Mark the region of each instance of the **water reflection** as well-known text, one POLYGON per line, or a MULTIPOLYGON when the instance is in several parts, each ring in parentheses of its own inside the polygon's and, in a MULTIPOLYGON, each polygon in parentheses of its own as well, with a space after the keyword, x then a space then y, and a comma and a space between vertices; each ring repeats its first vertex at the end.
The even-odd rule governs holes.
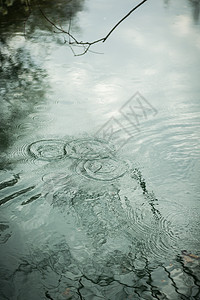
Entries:
POLYGON ((1 39, 0 43, 1 49, 1 55, 0 59, 1 67, 1 81, 0 85, 1 101, 1 109, 0 114, 1 122, 0 143, 1 151, 6 149, 12 142, 13 136, 17 129, 16 125, 20 123, 29 114, 34 111, 34 106, 39 103, 44 99, 46 87, 45 80, 45 73, 32 59, 29 52, 22 47, 15 49, 13 49, 5 39, 1 39))
POLYGON ((29 165, 28 172, 8 180, 1 182, 0 186, 7 196, 1 199, 0 204, 5 216, 0 228, 2 232, 1 241, 6 250, 12 237, 12 222, 6 220, 10 210, 14 212, 15 222, 21 224, 21 230, 28 246, 23 256, 23 250, 15 254, 18 258, 17 265, 12 265, 8 260, 6 266, 2 261, 2 269, 6 275, 2 290, 2 295, 8 298, 32 299, 44 297, 52 299, 62 299, 63 294, 69 298, 82 299, 99 295, 106 298, 137 299, 158 295, 164 297, 170 293, 177 299, 184 299, 185 295, 190 296, 190 289, 185 288, 185 282, 189 280, 193 286, 198 286, 198 256, 188 254, 184 251, 184 257, 181 256, 181 248, 177 244, 179 237, 177 233, 172 231, 171 223, 163 217, 158 200, 153 193, 148 191, 148 186, 140 171, 136 168, 124 167, 118 156, 101 142, 91 138, 87 138, 70 141, 46 140, 34 142, 28 146, 27 156, 46 163, 45 168, 36 166, 35 169, 29 165), (79 176, 76 171, 77 164, 95 164, 95 160, 97 164, 89 170, 92 176, 79 176), (108 159, 115 162, 115 167, 104 168, 98 165, 107 164, 108 159), (63 155, 65 146, 71 146, 72 156, 63 155), (116 165, 123 174, 116 176, 116 165), (193 261, 187 262, 185 256, 190 257, 193 261), (41 184, 41 174, 43 174, 43 184, 41 184), (162 285, 160 279, 167 284, 162 285), (86 153, 86 160, 82 154, 86 153), (175 259, 178 251, 180 255, 175 259), (68 166, 65 161, 69 161, 68 166))
POLYGON ((192 7, 192 12, 193 18, 195 23, 198 24, 200 11, 200 1, 198 0, 190 0, 190 3, 192 7))
MULTIPOLYGON (((198 24, 199 22, 200 6, 200 1, 198 0, 189 0, 186 2, 188 2, 191 8, 192 14, 193 19, 195 24, 198 24)), ((170 1, 171 0, 163 0, 166 7, 170 7, 168 6, 173 5, 173 1, 171 4, 170 1)))
MULTIPOLYGON (((19 135, 21 130, 23 130, 27 127, 29 129, 40 122, 37 118, 38 112, 42 113, 46 113, 45 104, 46 90, 48 86, 47 75, 41 61, 44 54, 36 52, 35 57, 30 51, 35 48, 33 44, 28 47, 28 40, 24 40, 24 20, 26 20, 25 28, 26 38, 33 38, 32 34, 36 31, 40 30, 48 30, 50 27, 39 12, 37 3, 31 6, 31 11, 24 10, 24 6, 18 2, 12 1, 8 7, 7 14, 1 17, 0 32, 1 37, 0 42, 1 51, 0 56, 0 74, 1 78, 0 87, 1 104, 0 119, 0 147, 1 151, 5 150, 11 145, 17 134, 19 135), (29 121, 25 120, 29 115, 29 121), (36 118, 33 116, 36 112, 36 118)), ((53 20, 72 20, 77 12, 83 9, 83 1, 72 1, 63 4, 63 1, 48 1, 48 3, 43 2, 39 7, 53 20)), ((39 41, 41 34, 37 35, 39 41)), ((48 35, 46 31, 44 35, 48 35)))
POLYGON ((164 0, 164 3, 166 7, 168 7, 170 2, 170 0, 164 0))
MULTIPOLYGON (((185 37, 178 48, 177 36, 171 38, 175 54, 172 61, 163 59, 169 56, 169 48, 162 46, 163 35, 157 30, 158 26, 150 22, 155 32, 156 44, 152 45, 152 35, 144 37, 146 22, 137 20, 139 28, 144 27, 144 31, 132 28, 130 24, 121 31, 120 52, 115 49, 116 39, 110 42, 115 46, 103 56, 86 56, 77 61, 70 55, 66 54, 54 38, 49 26, 42 18, 37 6, 26 23, 27 39, 22 38, 22 27, 13 27, 14 10, 10 15, 8 31, 2 31, 2 80, 1 84, 2 102, 1 120, 2 124, 2 150, 9 148, 9 173, 3 159, 0 183, 0 197, 1 219, 0 225, 1 261, 0 297, 11 300, 60 299, 178 299, 199 299, 199 253, 198 224, 199 220, 197 194, 184 186, 186 176, 195 181, 199 172, 197 162, 199 155, 196 139, 198 135, 197 112, 198 103, 192 107, 181 88, 173 96, 183 71, 181 60, 185 53, 179 51, 185 47, 185 37), (168 102, 184 97, 181 103, 172 102, 172 106, 162 108, 166 115, 159 111, 156 118, 149 120, 141 126, 140 136, 133 135, 128 147, 117 153, 116 146, 104 140, 91 137, 98 118, 101 127, 120 106, 117 100, 119 88, 133 92, 136 88, 148 89, 159 101, 155 103, 155 107, 167 98, 168 102), (88 121, 87 134, 82 134, 85 129, 79 121, 88 121), (145 61, 146 56, 157 63, 153 66, 145 61), (119 54, 125 43, 126 55, 119 54), (179 70, 174 70, 174 62, 178 63, 179 70), (145 45, 145 56, 139 53, 145 45), (142 80, 134 80, 141 73, 142 80), (155 196, 154 190, 158 190, 159 197, 155 196), (97 101, 103 99, 101 108, 97 101), (188 166, 188 156, 193 163, 188 166), (163 91, 159 95, 159 84, 163 91), (132 35, 134 31, 139 42, 132 35), (90 123, 91 113, 94 119, 90 123)), ((62 0, 42 6, 44 11, 54 21, 64 18, 64 23, 82 9, 82 1, 69 1, 65 12, 61 6, 62 0)), ((176 29, 166 26, 164 37, 168 30, 180 33, 183 19, 178 16, 175 20, 176 29)), ((92 0, 90 4, 95 6, 94 23, 98 25, 99 8, 92 0)), ((155 19, 152 3, 145 14, 155 19)), ((195 88, 190 100, 196 95, 196 87, 191 85, 190 93, 195 88)), ((94 30, 94 35, 101 29, 102 21, 94 30)), ((90 24, 89 13, 85 17, 85 23, 90 24)), ((101 0, 101 5, 108 7, 108 2, 101 0)), ((161 13, 161 22, 166 21, 161 13)), ((118 4, 111 1, 115 9, 118 4)))
MULTIPOLYGON (((21 20, 24 18, 25 21, 32 13, 39 8, 43 10, 44 8, 44 12, 50 14, 53 20, 57 20, 57 17, 64 18, 65 20, 73 17, 78 11, 82 10, 84 2, 79 0, 70 0, 64 1, 60 0, 56 1, 56 2, 52 0, 48 1, 21 1, 12 0, 4 3, 2 1, 0 4, 0 12, 2 20, 3 21, 10 23, 16 22, 21 20)), ((33 25, 38 26, 38 22, 33 22, 32 26, 33 25)), ((34 16, 37 18, 40 18, 41 14, 38 13, 38 16, 34 16)))

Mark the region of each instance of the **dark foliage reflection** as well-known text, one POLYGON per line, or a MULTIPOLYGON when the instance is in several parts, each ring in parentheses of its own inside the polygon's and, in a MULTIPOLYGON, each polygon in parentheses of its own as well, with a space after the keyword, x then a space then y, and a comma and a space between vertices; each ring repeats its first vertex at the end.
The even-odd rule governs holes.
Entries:
MULTIPOLYGON (((38 11, 38 2, 31 2, 31 8, 18 1, 12 1, 8 7, 3 1, 0 5, 2 12, 7 13, 1 17, 0 26, 0 75, 1 79, 0 84, 0 99, 1 103, 0 120, 0 150, 5 150, 10 146, 14 137, 18 130, 17 124, 23 123, 23 121, 29 114, 34 112, 34 106, 45 102, 45 95, 48 84, 45 71, 41 65, 31 56, 30 51, 24 44, 24 29, 26 33, 26 38, 32 38, 33 33, 38 29, 43 30, 45 35, 49 26, 38 11), (19 46, 15 43, 19 41, 19 46), (22 41, 20 44, 20 38, 22 41)), ((82 9, 83 1, 75 0, 77 1, 46 1, 40 2, 40 8, 52 19, 67 21, 72 19, 78 11, 82 9)), ((52 42, 51 36, 48 42, 52 42)), ((39 40, 41 34, 37 36, 39 40)))

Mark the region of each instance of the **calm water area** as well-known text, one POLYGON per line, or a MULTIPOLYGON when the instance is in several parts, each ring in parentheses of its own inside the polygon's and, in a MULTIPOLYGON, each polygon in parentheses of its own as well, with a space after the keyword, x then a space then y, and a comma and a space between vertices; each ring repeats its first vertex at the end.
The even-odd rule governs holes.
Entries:
POLYGON ((92 45, 86 53, 83 45, 69 44, 74 40, 90 42, 105 37, 117 22, 140 2, 129 0, 56 0, 33 5, 25 11, 17 1, 8 8, 8 13, 0 16, 0 300, 58 300, 73 299, 95 300, 156 299, 177 300, 200 299, 200 82, 200 1, 196 0, 148 0, 136 10, 115 29, 106 41, 92 45), (58 28, 71 32, 71 38, 58 28))

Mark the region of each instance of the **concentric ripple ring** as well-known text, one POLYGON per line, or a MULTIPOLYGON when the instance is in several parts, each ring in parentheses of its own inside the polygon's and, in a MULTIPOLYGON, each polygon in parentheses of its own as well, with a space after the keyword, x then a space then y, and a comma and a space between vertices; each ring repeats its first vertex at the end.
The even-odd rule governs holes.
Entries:
POLYGON ((80 161, 76 166, 76 172, 81 175, 89 179, 92 179, 102 181, 111 181, 121 177, 127 172, 127 165, 123 162, 113 158, 104 158, 106 159, 80 161))
POLYGON ((114 154, 114 148, 110 145, 109 145, 107 141, 99 139, 95 139, 89 138, 91 139, 79 139, 68 142, 65 146, 66 155, 72 158, 88 160, 98 159, 107 158, 114 154))
POLYGON ((64 157, 65 155, 65 150, 64 148, 65 142, 61 140, 48 139, 50 140, 42 140, 36 141, 30 144, 27 148, 27 150, 28 154, 36 159, 42 160, 49 161, 60 159, 64 157))

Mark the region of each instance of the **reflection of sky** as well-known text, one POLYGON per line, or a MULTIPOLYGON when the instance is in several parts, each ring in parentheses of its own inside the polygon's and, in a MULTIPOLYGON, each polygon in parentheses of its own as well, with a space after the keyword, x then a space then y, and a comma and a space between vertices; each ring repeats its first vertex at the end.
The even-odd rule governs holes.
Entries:
MULTIPOLYGON (((67 45, 54 45, 48 58, 44 63, 48 71, 52 87, 52 100, 50 112, 55 114, 57 119, 48 130, 55 133, 59 131, 61 135, 94 132, 98 129, 113 116, 119 118, 119 108, 138 90, 159 112, 153 134, 150 127, 145 127, 133 146, 138 151, 136 159, 146 163, 153 174, 154 179, 157 178, 160 185, 159 176, 155 174, 155 166, 164 170, 166 176, 175 183, 173 177, 181 175, 191 162, 192 159, 199 156, 198 145, 199 131, 197 122, 199 109, 200 43, 199 26, 193 22, 190 3, 185 0, 183 5, 183 1, 169 2, 168 7, 161 1, 149 1, 137 10, 116 29, 105 43, 95 45, 90 49, 104 54, 88 53, 84 56, 74 57, 67 45), (172 133, 167 129, 172 125, 172 133), (183 157, 185 162, 183 167, 183 157), (174 176, 170 177, 174 171, 174 176)), ((81 30, 77 33, 81 40, 91 41, 105 36, 112 27, 122 17, 133 7, 132 1, 125 1, 122 6, 121 1, 102 1, 86 1, 86 8, 78 14, 76 21, 81 30)), ((171 181, 172 195, 175 188, 171 181)), ((194 177, 198 176, 196 171, 194 177)))
MULTIPOLYGON (((125 157, 135 161, 145 167, 146 175, 154 185, 155 189, 160 187, 161 196, 170 199, 176 192, 178 200, 182 197, 187 200, 191 195, 182 192, 189 190, 194 199, 200 184, 196 184, 200 169, 196 162, 199 158, 199 111, 200 45, 199 24, 193 22, 192 9, 188 0, 169 1, 168 6, 165 1, 148 1, 131 15, 116 29, 105 43, 98 44, 90 49, 104 54, 89 53, 79 57, 74 57, 68 46, 60 42, 64 40, 62 35, 52 37, 53 33, 38 28, 30 39, 26 40, 22 37, 17 36, 10 40, 9 47, 26 47, 33 61, 43 69, 47 75, 48 88, 42 87, 42 78, 37 79, 44 93, 37 93, 42 103, 37 102, 29 116, 23 119, 21 128, 28 128, 25 136, 26 142, 53 137, 62 138, 66 135, 77 135, 95 133, 106 122, 112 117, 120 118, 119 109, 128 99, 138 91, 158 110, 158 114, 153 120, 149 120, 149 126, 141 125, 142 129, 127 146, 125 157), (195 184, 196 191, 192 192, 195 184)), ((132 0, 121 1, 111 0, 87 0, 84 10, 80 11, 72 22, 73 33, 81 40, 86 41, 102 38, 134 5, 132 0)), ((27 100, 31 105, 35 92, 31 93, 29 88, 27 100)))
MULTIPOLYGON (((91 99, 93 105, 96 99, 104 99, 103 104, 107 103, 109 109, 111 104, 122 101, 138 90, 143 93, 148 93, 150 98, 154 99, 159 98, 162 93, 163 99, 167 93, 179 98, 182 93, 196 93, 199 86, 199 52, 200 44, 199 27, 194 25, 191 15, 191 8, 188 2, 183 2, 170 3, 170 5, 166 10, 162 1, 146 3, 136 11, 117 28, 106 42, 102 44, 98 44, 90 49, 92 50, 105 53, 100 55, 89 53, 81 57, 73 57, 68 46, 58 47, 52 58, 59 69, 59 72, 54 72, 54 66, 51 68, 52 62, 48 65, 50 73, 52 68, 52 78, 53 82, 67 82, 62 94, 69 93, 74 96, 79 94, 87 98, 91 99)), ((120 1, 108 1, 88 1, 86 5, 86 9, 78 14, 78 23, 81 29, 81 40, 87 40, 91 41, 97 38, 103 37, 119 19, 131 9, 133 5, 132 1, 127 1, 122 5, 120 1)))
MULTIPOLYGON (((53 112, 57 109, 57 115, 73 114, 73 118, 67 118, 72 125, 75 117, 80 125, 83 121, 82 108, 87 115, 88 120, 83 127, 87 131, 90 124, 90 118, 97 126, 105 119, 116 113, 121 105, 137 91, 141 93, 150 100, 155 107, 174 105, 174 101, 185 101, 189 98, 195 98, 199 93, 199 82, 200 62, 199 57, 200 43, 199 26, 194 24, 192 16, 192 10, 191 1, 178 1, 169 1, 167 6, 165 1, 148 1, 132 14, 114 31, 106 42, 95 45, 90 49, 104 54, 88 53, 84 56, 74 57, 69 48, 66 44, 62 45, 63 37, 59 35, 59 41, 56 45, 56 38, 50 38, 54 33, 36 30, 29 41, 25 41, 23 37, 16 36, 10 43, 15 47, 24 45, 30 51, 32 56, 37 63, 46 69, 51 86, 48 97, 52 99, 49 109, 53 112), (76 111, 72 105, 71 109, 67 106, 70 103, 76 106, 76 111), (64 102, 67 111, 63 110, 64 102)), ((81 40, 91 41, 105 36, 112 27, 137 3, 129 0, 123 3, 112 0, 108 2, 104 0, 93 1, 88 0, 72 22, 73 33, 81 40)))
MULTIPOLYGON (((90 49, 104 54, 88 53, 84 56, 74 57, 68 46, 60 43, 56 44, 56 39, 50 38, 50 31, 44 41, 45 32, 36 31, 30 41, 22 41, 23 37, 16 37, 14 41, 15 46, 24 44, 29 50, 36 61, 46 70, 51 88, 46 91, 48 102, 47 112, 54 115, 55 120, 49 128, 43 127, 42 131, 50 130, 56 133, 76 134, 78 132, 90 132, 92 123, 92 130, 99 127, 112 116, 118 115, 118 111, 125 101, 138 91, 143 95, 159 110, 169 110, 191 99, 198 102, 200 69, 199 51, 200 45, 199 27, 193 23, 190 2, 185 0, 183 6, 183 1, 169 2, 168 7, 161 1, 148 1, 125 20, 112 34, 106 42, 95 45, 90 49)), ((112 0, 108 2, 104 0, 94 1, 89 0, 82 11, 78 12, 72 23, 73 33, 83 40, 91 41, 105 36, 108 32, 133 6, 133 2, 130 0, 123 3, 112 0)), ((63 37, 59 35, 59 39, 61 42, 63 37)))

